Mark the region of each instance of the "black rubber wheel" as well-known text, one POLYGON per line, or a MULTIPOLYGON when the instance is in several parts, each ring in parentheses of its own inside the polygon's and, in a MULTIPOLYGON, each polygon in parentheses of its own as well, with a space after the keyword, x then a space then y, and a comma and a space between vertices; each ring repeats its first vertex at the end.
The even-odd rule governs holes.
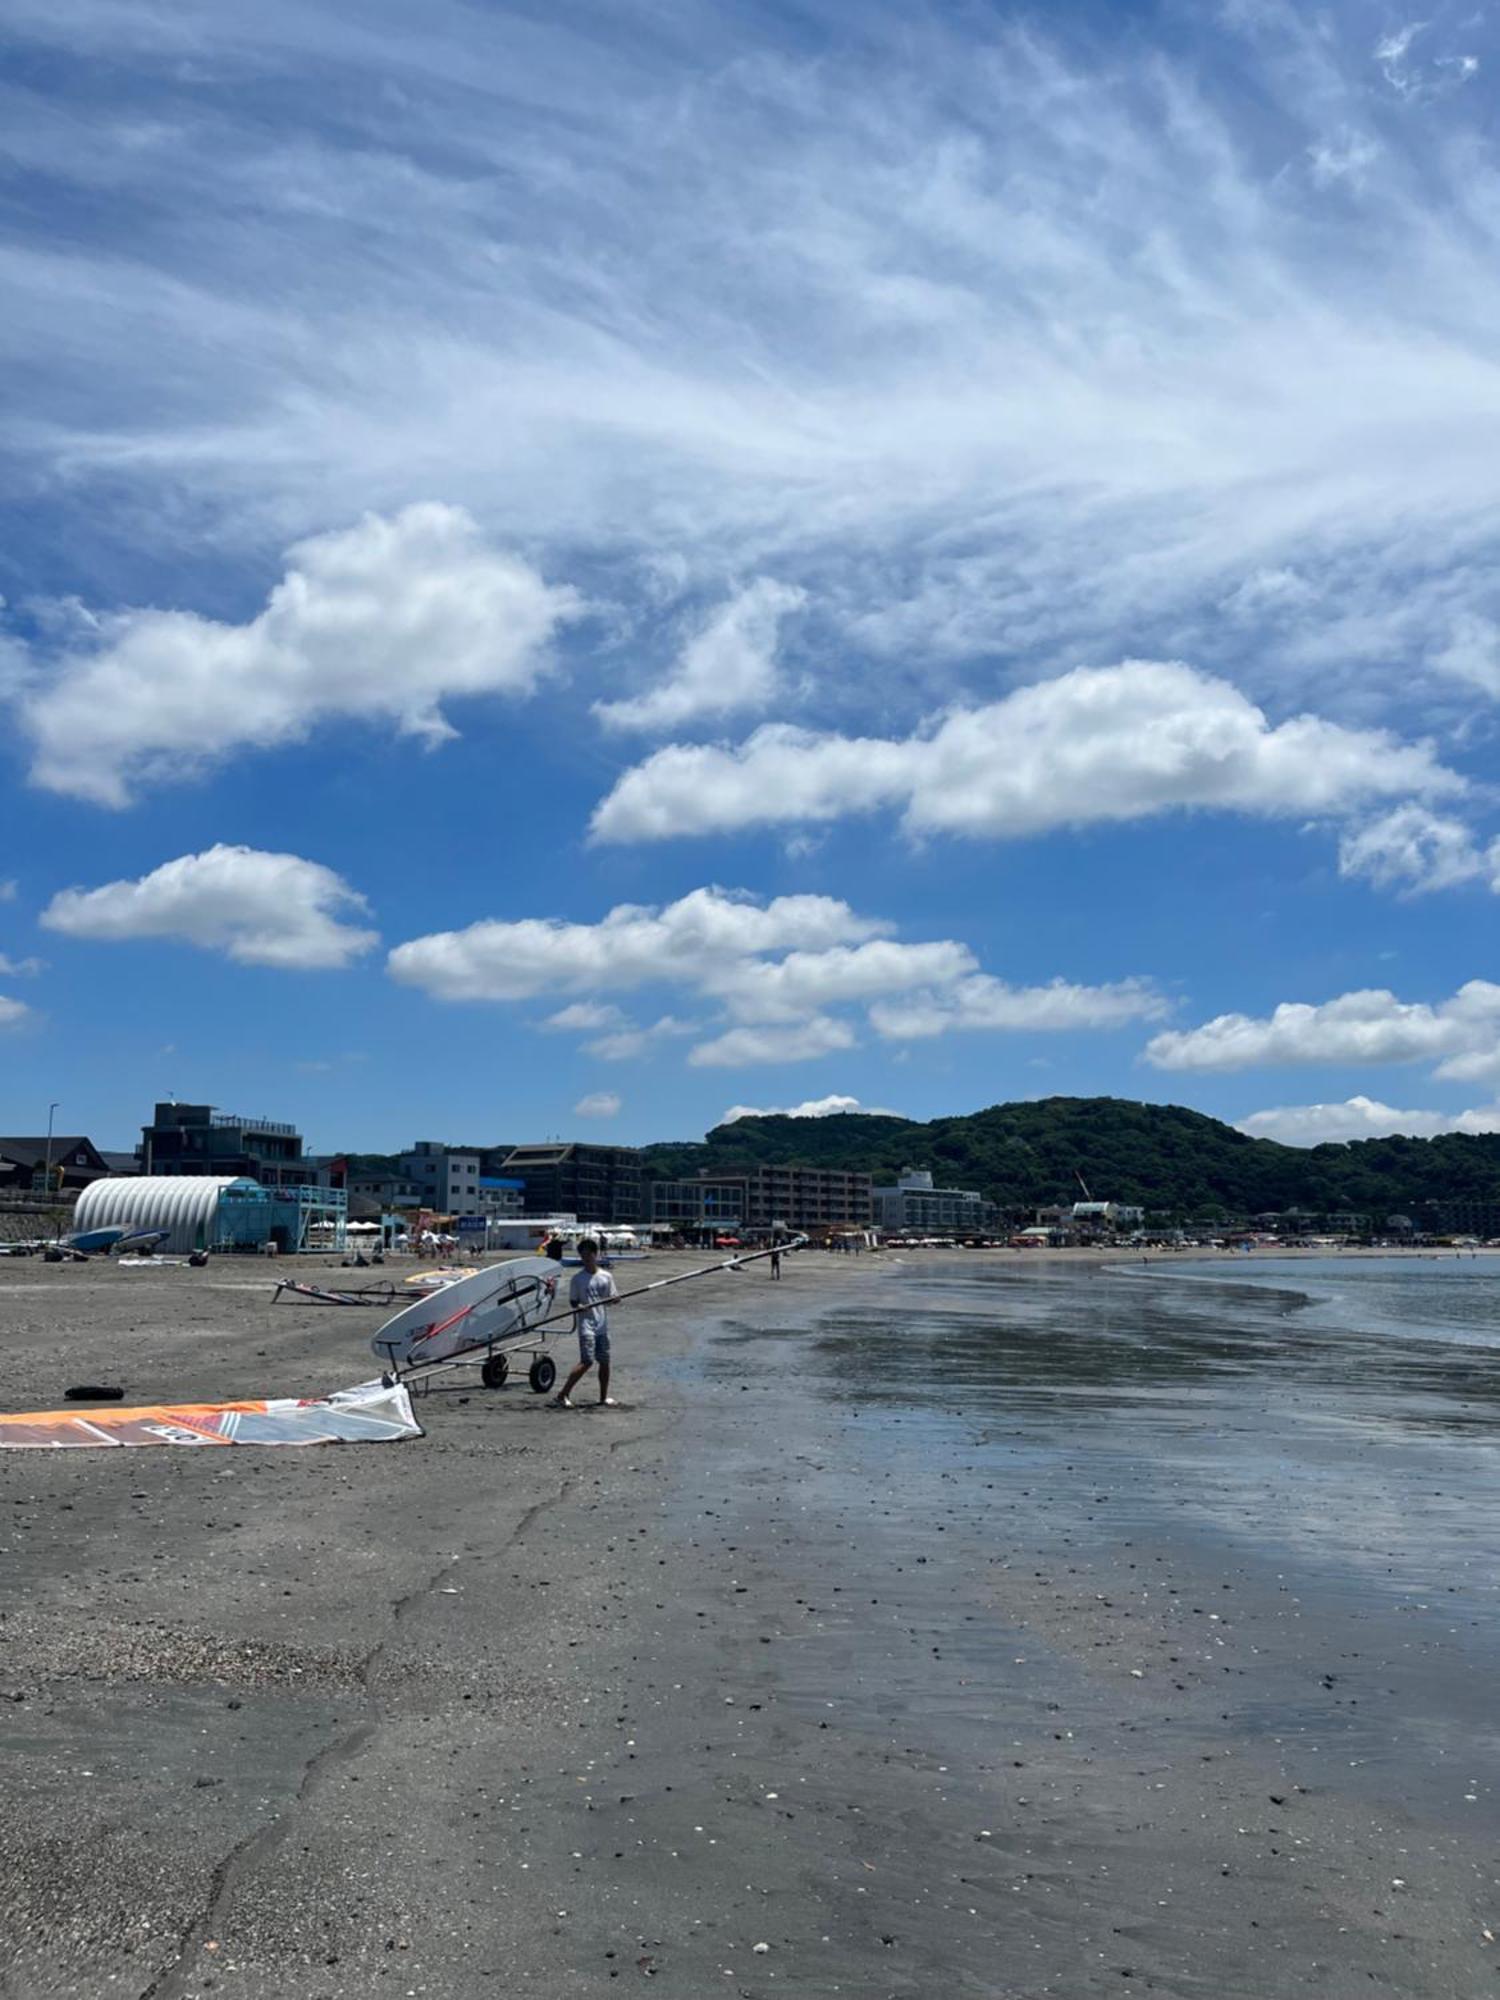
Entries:
POLYGON ((552 1389, 556 1380, 556 1364, 549 1355, 539 1355, 531 1363, 528 1376, 531 1389, 538 1394, 545 1394, 552 1389))
POLYGON ((496 1389, 503 1387, 509 1374, 509 1361, 505 1355, 496 1353, 488 1357, 481 1366, 481 1379, 485 1388, 496 1389))

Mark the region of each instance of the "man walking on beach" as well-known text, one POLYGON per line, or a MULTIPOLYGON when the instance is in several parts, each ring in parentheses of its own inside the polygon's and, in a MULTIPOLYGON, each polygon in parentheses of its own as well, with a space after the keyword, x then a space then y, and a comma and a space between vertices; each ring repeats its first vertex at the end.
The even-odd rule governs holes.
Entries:
POLYGON ((571 1394, 596 1360, 599 1372, 599 1406, 616 1407, 614 1400, 609 1394, 610 1374, 610 1347, 607 1306, 618 1294, 613 1276, 599 1265, 600 1245, 596 1239, 584 1236, 577 1246, 582 1267, 571 1280, 568 1301, 574 1311, 580 1358, 552 1405, 558 1409, 575 1409, 571 1394))

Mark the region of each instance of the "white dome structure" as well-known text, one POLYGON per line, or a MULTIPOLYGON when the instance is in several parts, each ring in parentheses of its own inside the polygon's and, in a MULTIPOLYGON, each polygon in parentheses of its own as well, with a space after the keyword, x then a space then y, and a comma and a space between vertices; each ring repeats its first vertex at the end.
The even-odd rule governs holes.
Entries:
POLYGON ((99 1178, 79 1192, 72 1228, 77 1233, 105 1227, 118 1226, 171 1232, 161 1248, 178 1253, 213 1247, 219 1235, 218 1212, 222 1195, 230 1188, 261 1194, 257 1184, 233 1177, 166 1176, 99 1178))

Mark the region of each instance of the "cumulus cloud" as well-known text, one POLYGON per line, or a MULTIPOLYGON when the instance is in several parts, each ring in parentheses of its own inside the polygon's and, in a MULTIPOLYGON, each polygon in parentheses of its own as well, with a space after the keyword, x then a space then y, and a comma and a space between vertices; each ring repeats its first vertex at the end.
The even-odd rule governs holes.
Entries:
POLYGON ((619 1115, 622 1108, 622 1099, 616 1092, 600 1091, 584 1095, 573 1107, 576 1116, 593 1119, 612 1119, 619 1115))
POLYGON ((0 994, 0 1031, 17 1027, 32 1016, 32 1011, 25 1003, 0 994))
POLYGON ((622 1021, 621 1025, 585 1044, 587 1052, 605 1061, 619 1061, 635 1059, 665 1042, 698 1033, 698 1024, 668 1014, 647 1025, 638 1025, 622 1021))
POLYGON ((1395 1135, 1430 1137, 1448 1133, 1488 1133, 1500 1131, 1500 1105, 1448 1113, 1429 1110, 1400 1110, 1360 1094, 1342 1102, 1278 1107, 1260 1111, 1238 1121, 1239 1129, 1254 1137, 1270 1138, 1292 1146, 1311 1146, 1395 1135))
POLYGON ((467 512, 451 506, 414 503, 390 518, 368 515, 354 527, 305 539, 289 550, 286 572, 256 616, 242 624, 223 623, 188 610, 128 609, 91 619, 88 632, 42 673, 41 661, 21 699, 22 724, 33 745, 32 779, 40 785, 108 806, 123 807, 143 785, 190 775, 237 750, 301 741, 327 722, 381 720, 431 746, 456 733, 442 712, 443 701, 467 696, 529 693, 546 667, 548 642, 580 606, 573 590, 549 587, 529 564, 488 544, 467 512))
POLYGON ((738 748, 669 745, 624 774, 593 814, 593 833, 603 841, 645 840, 838 818, 895 807, 909 832, 1017 839, 1062 827, 1131 820, 1196 807, 1266 817, 1340 814, 1375 799, 1460 793, 1465 781, 1439 764, 1430 745, 1404 743, 1383 730, 1354 729, 1305 714, 1277 724, 1232 684, 1179 662, 1135 660, 1029 685, 984 708, 952 711, 915 736, 899 739, 854 738, 775 724, 762 727, 738 748))
POLYGON ((1339 870, 1344 877, 1363 878, 1380 888, 1394 888, 1411 896, 1454 887, 1486 877, 1491 888, 1500 891, 1500 840, 1481 851, 1469 826, 1411 801, 1343 834, 1339 850, 1339 870))
POLYGON ((759 1027, 736 1027, 691 1048, 687 1062, 694 1067, 744 1067, 810 1060, 853 1047, 856 1037, 848 1022, 824 1014, 799 1022, 759 1027))
POLYGON ((882 995, 939 982, 948 983, 974 971, 976 962, 969 948, 952 940, 907 944, 881 938, 855 947, 837 946, 819 952, 793 951, 777 962, 747 960, 705 970, 703 990, 722 999, 737 1018, 749 1021, 788 1021, 831 1005, 872 1000, 882 995))
POLYGON ((0 976, 13 977, 33 977, 45 970, 45 962, 39 958, 32 956, 16 959, 0 951, 0 976))
POLYGON ((910 1039, 959 1027, 999 1031, 1109 1028, 1164 1012, 1160 996, 1143 980, 1092 987, 1057 980, 1044 987, 1015 988, 981 971, 970 948, 955 939, 907 942, 889 937, 890 924, 859 914, 841 899, 791 895, 765 901, 708 886, 663 907, 620 905, 594 925, 542 919, 484 920, 465 929, 411 940, 389 953, 390 975, 441 1000, 509 1002, 571 992, 581 995, 541 1021, 544 1031, 585 1034, 590 1055, 622 1061, 716 1025, 666 1012, 647 1024, 630 1019, 606 994, 654 986, 676 987, 716 1009, 726 1030, 696 1043, 687 1060, 698 1067, 806 1060, 854 1045, 855 1028, 837 1009, 862 1009, 881 1036, 910 1039))
POLYGON ((778 691, 777 648, 781 620, 806 602, 806 592, 763 577, 743 589, 717 610, 684 647, 674 673, 650 692, 635 698, 594 705, 597 716, 609 727, 625 730, 665 730, 730 713, 767 709, 778 691))
POLYGON ((891 928, 887 923, 858 916, 845 901, 818 895, 788 895, 762 903, 747 895, 705 886, 664 907, 618 905, 593 925, 548 919, 484 920, 461 931, 434 934, 406 942, 390 952, 389 969, 393 977, 443 1000, 519 1000, 554 992, 620 991, 666 980, 700 986, 721 959, 800 949, 817 950, 873 937, 891 928))
POLYGON ((581 1001, 571 1003, 546 1018, 540 1025, 545 1032, 597 1032, 623 1024, 625 1018, 621 1010, 612 1003, 581 1001))
POLYGON ((330 868, 297 856, 223 844, 169 861, 143 877, 115 881, 94 889, 71 888, 56 894, 40 919, 46 927, 74 938, 106 941, 167 937, 219 952, 240 963, 304 970, 343 967, 378 943, 378 933, 344 920, 367 909, 366 900, 330 868))
POLYGON ((1134 1021, 1160 1018, 1167 1010, 1166 1000, 1148 981, 1133 979, 1097 986, 1080 985, 1060 980, 1038 987, 1015 987, 989 975, 977 974, 956 981, 948 991, 925 991, 904 999, 878 1002, 870 1008, 871 1026, 888 1039, 925 1039, 956 1030, 1052 1032, 1116 1027, 1134 1021))
POLYGON ((1258 1067, 1316 1064, 1397 1064, 1433 1061, 1437 1077, 1460 1081, 1500 1079, 1500 985, 1476 979, 1465 984, 1451 998, 1435 1004, 1402 1002, 1387 989, 1354 991, 1320 1004, 1281 1003, 1268 1018, 1226 1013, 1193 1030, 1161 1032, 1147 1044, 1146 1059, 1158 1068, 1177 1071, 1228 1072, 1258 1067))
POLYGON ((837 1115, 851 1114, 894 1117, 903 1115, 881 1107, 865 1106, 858 1098, 846 1095, 831 1094, 821 1098, 806 1100, 797 1105, 756 1107, 740 1104, 729 1106, 719 1123, 726 1125, 748 1118, 783 1116, 795 1119, 817 1119, 837 1115))

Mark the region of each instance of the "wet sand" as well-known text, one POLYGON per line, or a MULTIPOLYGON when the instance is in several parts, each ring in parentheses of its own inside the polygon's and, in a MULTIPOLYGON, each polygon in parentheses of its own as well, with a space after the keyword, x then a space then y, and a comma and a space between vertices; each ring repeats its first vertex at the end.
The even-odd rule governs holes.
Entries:
MULTIPOLYGON (((1295 1318, 1249 1301, 1229 1332, 1173 1296, 1151 1313, 1108 1272, 1014 1271, 987 1293, 953 1260, 800 1257, 776 1285, 758 1268, 618 1313, 618 1411, 552 1414, 523 1386, 491 1394, 465 1373, 417 1404, 429 1435, 414 1444, 291 1451, 115 1451, 0 1455, 1 1991, 10 1996, 312 1996, 608 1993, 648 1978, 662 1994, 966 1996, 1482 1995, 1500 1971, 1500 1801, 1495 1784, 1495 1510, 1452 1454, 1491 1437, 1500 1389, 1484 1356, 1460 1382, 1410 1359, 1398 1390, 1427 1426, 1378 1424, 1370 1355, 1298 1339, 1295 1318)), ((132 1400, 319 1391, 362 1378, 377 1314, 272 1303, 261 1266, 140 1272, 0 1265, 7 1407, 52 1408, 70 1381, 121 1381, 132 1400)))

